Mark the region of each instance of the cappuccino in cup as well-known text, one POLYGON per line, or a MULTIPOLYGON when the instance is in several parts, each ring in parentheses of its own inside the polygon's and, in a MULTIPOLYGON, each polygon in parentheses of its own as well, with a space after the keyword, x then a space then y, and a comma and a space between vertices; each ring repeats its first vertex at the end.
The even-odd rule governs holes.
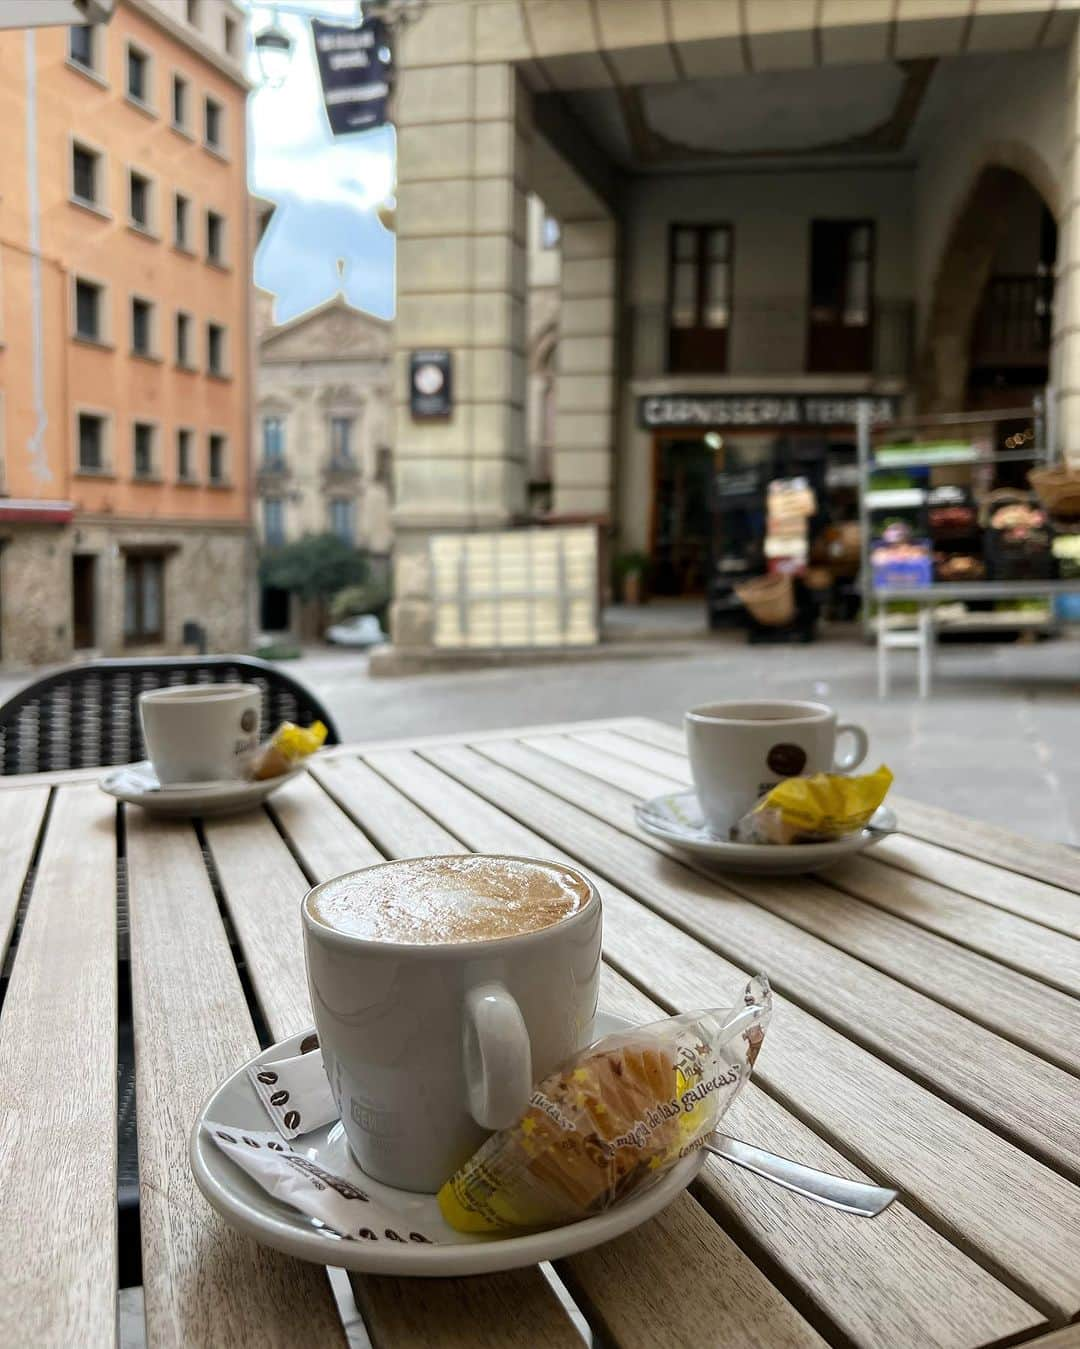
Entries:
POLYGON ((317 885, 303 900, 302 915, 309 988, 327 1075, 353 1156, 368 1176, 399 1188, 433 1194, 484 1140, 487 1132, 512 1125, 527 1105, 535 1082, 592 1040, 599 985, 602 922, 600 896, 586 876, 561 863, 514 857, 468 854, 417 858, 375 865, 317 885))

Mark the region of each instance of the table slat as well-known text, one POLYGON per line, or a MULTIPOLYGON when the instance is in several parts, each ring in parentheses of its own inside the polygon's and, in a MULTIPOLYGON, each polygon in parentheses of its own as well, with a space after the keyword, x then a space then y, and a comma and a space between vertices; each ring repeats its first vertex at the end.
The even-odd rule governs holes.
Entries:
MULTIPOLYGON (((550 838, 575 841, 575 849, 590 866, 676 920, 703 941, 742 964, 767 970, 778 986, 804 1006, 946 1096, 1022 1139, 1032 1151, 1080 1174, 1080 1098, 1075 1077, 773 913, 762 905, 787 906, 792 894, 805 895, 808 915, 815 895, 830 893, 809 880, 794 888, 761 878, 705 876, 618 829, 611 820, 632 828, 628 798, 607 799, 603 785, 561 764, 537 765, 534 751, 488 744, 484 756, 462 747, 426 751, 426 757, 474 786, 486 775, 485 794, 550 838), (525 776, 507 779, 490 761, 497 757, 502 764, 515 756, 525 776)), ((985 959, 924 933, 925 942, 940 943, 942 963, 951 953, 953 964, 985 959)), ((901 932, 890 955, 887 943, 879 943, 879 957, 902 963, 907 946, 901 932)), ((1024 976, 1002 971, 996 982, 1023 980, 1024 976)), ((1072 1000, 1052 990, 1044 990, 1044 999, 1072 1000)), ((872 909, 877 921, 899 922, 872 909)))
POLYGON ((336 875, 384 860, 380 852, 310 774, 304 774, 275 794, 268 804, 272 815, 309 872, 336 875))
MULTIPOLYGON (((696 1191, 707 1207, 721 1209, 725 1225, 744 1231, 795 1282, 802 1296, 860 1349, 893 1349, 900 1345, 933 1344, 938 1349, 968 1349, 1045 1324, 1045 1317, 996 1280, 899 1201, 875 1221, 852 1221, 851 1216, 811 1203, 722 1160, 709 1157, 696 1191)), ((722 1131, 743 1139, 768 1140, 768 1148, 797 1161, 856 1180, 873 1181, 751 1080, 721 1122, 722 1131)), ((607 1008, 641 1024, 664 1017, 668 1012, 607 965, 602 971, 602 1000, 607 1008)))
POLYGON ((42 787, 0 792, 0 968, 12 936, 24 882, 33 854, 49 795, 49 788, 42 787))
POLYGON ((318 781, 353 819, 360 822, 365 833, 383 854, 392 855, 385 840, 391 836, 395 841, 394 856, 416 856, 449 854, 463 851, 461 843, 385 782, 359 759, 341 758, 314 765, 312 771, 318 781))
MULTIPOLYGON (((936 1216, 943 1230, 958 1233, 968 1249, 981 1252, 981 1263, 1015 1280, 1067 1316, 1080 1309, 1080 1190, 786 999, 778 998, 776 1030, 759 1065, 759 1076, 782 1101, 797 1102, 799 1114, 831 1138, 842 1140, 843 1150, 918 1200, 924 1212, 936 1216)), ((704 947, 628 895, 601 879, 605 905, 605 948, 617 966, 662 1003, 685 1011, 701 1005, 702 989, 732 990, 748 972, 704 947)), ((489 786, 499 811, 486 799, 458 800, 451 779, 407 755, 396 766, 408 771, 409 794, 446 819, 471 847, 487 851, 541 851, 579 864, 589 864, 574 829, 562 834, 557 847, 506 817, 519 780, 488 765, 498 775, 489 786)), ((534 811, 544 806, 544 793, 533 793, 522 817, 546 834, 534 811)), ((470 783, 484 798, 483 773, 470 783)), ((395 763, 380 761, 380 772, 393 772, 395 763)), ((405 787, 405 771, 394 771, 399 786, 405 787)))
MULTIPOLYGON (((0 1344, 41 1346, 110 1345, 116 1341, 117 1247, 116 1167, 117 1047, 115 805, 94 787, 58 789, 0 1020, 0 1060, 4 1064, 0 1111, 0 1225, 3 1231, 3 1294, 0 1298, 0 1344)), ((7 793, 4 824, 12 826, 2 849, 20 882, 44 804, 40 792, 7 793), (19 825, 18 812, 25 812, 27 829, 19 825)))
POLYGON ((257 1244, 229 1227, 200 1196, 188 1165, 187 1137, 198 1110, 213 1088, 259 1050, 257 1040, 197 840, 190 824, 151 820, 128 807, 127 832, 145 1312, 148 1344, 207 1347, 345 1345, 344 1333, 324 1270, 257 1244))

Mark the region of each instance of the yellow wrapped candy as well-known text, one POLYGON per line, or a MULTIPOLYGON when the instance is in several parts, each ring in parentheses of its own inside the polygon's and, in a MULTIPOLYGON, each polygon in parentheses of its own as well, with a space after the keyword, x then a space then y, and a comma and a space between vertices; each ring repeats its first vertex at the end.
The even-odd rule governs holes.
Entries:
POLYGON ((823 773, 808 777, 789 777, 773 788, 736 825, 732 832, 735 841, 771 844, 788 844, 831 840, 863 829, 883 801, 893 781, 893 774, 883 764, 875 772, 859 776, 823 773))
POLYGON ((322 746, 328 733, 327 728, 321 721, 315 721, 311 726, 304 728, 290 722, 283 722, 260 754, 255 766, 253 775, 256 780, 262 780, 278 776, 289 771, 301 760, 311 755, 322 746))

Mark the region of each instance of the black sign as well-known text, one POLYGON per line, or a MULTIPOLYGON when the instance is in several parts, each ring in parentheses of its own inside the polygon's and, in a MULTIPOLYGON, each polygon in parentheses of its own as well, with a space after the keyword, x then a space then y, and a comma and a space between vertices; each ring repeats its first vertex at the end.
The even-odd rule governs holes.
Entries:
POLYGON ((410 355, 410 408, 412 416, 417 419, 447 417, 452 409, 452 373, 451 352, 443 349, 414 351, 410 355))
POLYGON ((769 428, 854 424, 860 402, 869 404, 872 423, 884 424, 895 420, 899 409, 899 398, 892 396, 856 396, 845 394, 750 394, 712 395, 653 395, 639 399, 639 424, 643 429, 665 428, 722 427, 769 428))
POLYGON ((390 90, 392 57, 388 30, 382 20, 373 17, 357 27, 338 26, 314 18, 311 24, 327 116, 332 134, 336 136, 362 131, 385 124, 390 90))

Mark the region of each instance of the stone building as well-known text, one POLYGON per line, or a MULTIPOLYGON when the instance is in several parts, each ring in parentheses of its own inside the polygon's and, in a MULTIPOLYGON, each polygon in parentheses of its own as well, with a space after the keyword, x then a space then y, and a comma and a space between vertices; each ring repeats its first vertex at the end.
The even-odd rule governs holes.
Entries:
MULTIPOLYGON (((435 0, 401 33, 396 94, 398 279, 394 644, 422 650, 433 641, 431 536, 503 528, 525 520, 530 476, 525 391, 551 373, 550 520, 595 520, 619 547, 662 552, 674 533, 692 531, 707 467, 719 452, 750 460, 776 433, 850 441, 854 398, 871 397, 882 417, 914 404, 934 411, 1025 400, 1050 376, 1058 443, 1074 453, 1080 442, 1080 236, 1074 225, 1080 186, 1077 0, 561 0, 435 0), (556 337, 540 360, 527 302, 528 195, 537 194, 561 230, 556 337), (455 361, 456 407, 445 422, 415 421, 407 402, 407 353, 425 347, 448 347, 455 361)), ((692 578, 692 558, 671 572, 692 578)))
MULTIPOLYGON (((351 306, 341 295, 283 324, 272 323, 272 296, 257 291, 256 304, 258 367, 253 433, 257 531, 261 547, 270 548, 306 535, 332 532, 369 555, 374 569, 387 568, 391 543, 390 511, 392 422, 391 371, 392 324, 351 306)), ((283 592, 263 590, 258 624, 265 631, 296 629, 300 621, 283 592)))
POLYGON ((0 660, 9 667, 64 660, 79 652, 151 654, 182 650, 186 622, 199 622, 211 650, 246 647, 253 559, 248 504, 250 373, 250 252, 246 176, 246 14, 230 0, 117 0, 113 6, 72 7, 84 16, 113 14, 109 23, 0 32, 0 431, 0 660))

